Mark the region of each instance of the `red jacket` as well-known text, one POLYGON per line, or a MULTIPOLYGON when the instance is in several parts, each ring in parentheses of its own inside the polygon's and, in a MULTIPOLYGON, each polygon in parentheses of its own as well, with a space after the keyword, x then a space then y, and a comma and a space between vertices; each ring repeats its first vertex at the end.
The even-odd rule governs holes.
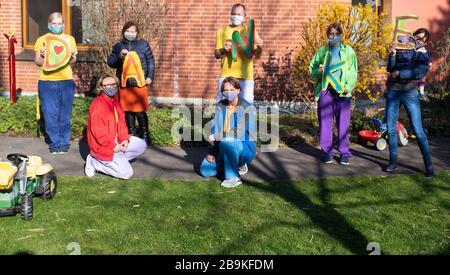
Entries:
POLYGON ((130 137, 127 127, 123 110, 117 100, 102 93, 91 103, 89 110, 88 125, 87 132, 88 142, 90 149, 90 153, 94 158, 105 161, 113 161, 114 149, 116 145, 116 136, 118 144, 125 140, 129 141, 130 137), (117 122, 114 110, 114 105, 117 112, 118 121, 117 122))

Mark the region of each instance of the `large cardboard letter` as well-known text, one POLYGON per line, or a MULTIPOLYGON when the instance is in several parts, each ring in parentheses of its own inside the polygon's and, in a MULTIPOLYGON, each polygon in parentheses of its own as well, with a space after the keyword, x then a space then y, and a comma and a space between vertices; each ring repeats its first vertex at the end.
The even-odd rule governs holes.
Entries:
POLYGON ((254 54, 254 50, 255 30, 255 26, 254 21, 252 18, 249 23, 248 39, 243 40, 238 31, 233 32, 232 36, 233 44, 232 57, 233 61, 237 60, 238 55, 237 51, 238 43, 244 51, 247 58, 251 58, 254 54))
POLYGON ((146 86, 144 73, 140 59, 136 51, 130 51, 126 56, 123 64, 123 68, 121 80, 121 85, 123 88, 126 87, 126 83, 128 79, 133 78, 136 80, 138 87, 142 87, 146 86))

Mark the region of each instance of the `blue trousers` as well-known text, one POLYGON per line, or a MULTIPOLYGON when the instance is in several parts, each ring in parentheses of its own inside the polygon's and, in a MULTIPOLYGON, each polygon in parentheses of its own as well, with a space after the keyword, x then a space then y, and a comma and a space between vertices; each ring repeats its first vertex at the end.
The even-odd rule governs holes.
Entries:
POLYGON ((75 88, 75 84, 73 80, 57 81, 44 81, 40 80, 38 84, 38 89, 41 108, 45 122, 45 130, 50 140, 49 147, 50 151, 61 150, 67 150, 70 148, 71 128, 71 116, 74 99, 75 88))
POLYGON ((418 94, 416 91, 406 92, 388 90, 386 96, 386 118, 388 131, 388 135, 390 154, 390 158, 396 158, 398 154, 398 143, 397 124, 399 113, 399 109, 402 103, 406 110, 412 125, 413 130, 416 136, 425 163, 431 163, 431 158, 428 141, 427 137, 423 129, 422 124, 420 105, 418 94))
POLYGON ((230 179, 239 177, 239 171, 240 159, 243 152, 244 147, 243 142, 235 139, 225 139, 219 143, 219 153, 215 157, 216 159, 214 163, 210 163, 205 156, 200 167, 200 174, 204 177, 211 177, 216 176, 219 172, 223 171, 225 179, 230 179))

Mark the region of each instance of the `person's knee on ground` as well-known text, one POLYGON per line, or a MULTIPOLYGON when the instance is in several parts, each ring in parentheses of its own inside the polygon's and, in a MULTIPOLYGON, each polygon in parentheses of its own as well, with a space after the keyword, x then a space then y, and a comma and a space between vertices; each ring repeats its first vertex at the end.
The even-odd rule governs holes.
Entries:
POLYGON ((134 173, 133 169, 129 169, 125 171, 119 171, 117 176, 115 177, 119 179, 126 180, 131 179, 134 173))

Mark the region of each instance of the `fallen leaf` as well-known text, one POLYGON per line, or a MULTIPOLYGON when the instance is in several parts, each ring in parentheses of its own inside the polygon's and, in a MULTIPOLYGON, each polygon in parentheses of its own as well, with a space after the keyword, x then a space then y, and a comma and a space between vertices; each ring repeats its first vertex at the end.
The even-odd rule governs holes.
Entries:
POLYGON ((46 230, 43 228, 37 228, 35 229, 28 229, 28 231, 33 232, 42 232, 46 230))
POLYGON ((114 194, 118 191, 109 191, 108 194, 114 194))

